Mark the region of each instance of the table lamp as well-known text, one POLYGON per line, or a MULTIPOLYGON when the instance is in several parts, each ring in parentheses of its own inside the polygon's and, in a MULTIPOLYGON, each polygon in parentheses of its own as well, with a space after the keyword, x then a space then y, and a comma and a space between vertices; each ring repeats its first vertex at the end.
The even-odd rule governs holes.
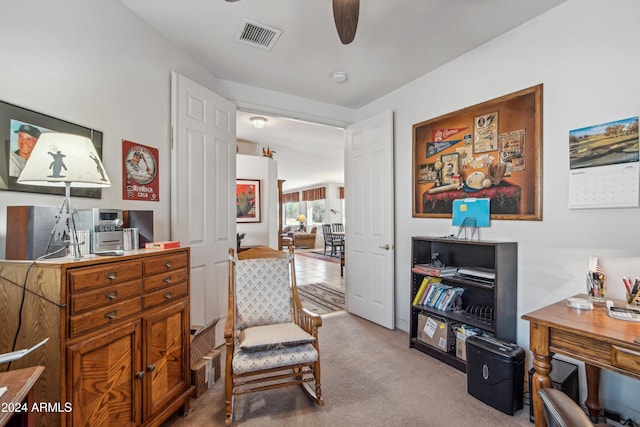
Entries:
POLYGON ((92 141, 87 137, 72 134, 50 132, 41 134, 16 183, 21 184, 43 186, 65 187, 65 198, 51 236, 52 240, 65 240, 72 248, 74 258, 79 259, 81 256, 74 216, 75 210, 71 207, 70 196, 71 187, 95 188, 110 187, 110 182, 92 141))
POLYGON ((305 228, 304 223, 306 220, 306 218, 304 214, 300 214, 297 218, 297 220, 300 224, 300 229, 301 231, 305 231, 305 228))

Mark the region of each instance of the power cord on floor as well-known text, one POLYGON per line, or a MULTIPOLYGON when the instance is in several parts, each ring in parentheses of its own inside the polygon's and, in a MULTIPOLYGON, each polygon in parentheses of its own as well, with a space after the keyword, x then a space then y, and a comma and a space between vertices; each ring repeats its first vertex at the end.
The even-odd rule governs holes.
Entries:
POLYGON ((635 427, 639 427, 637 423, 630 418, 626 419, 628 420, 622 421, 619 423, 624 426, 635 427))

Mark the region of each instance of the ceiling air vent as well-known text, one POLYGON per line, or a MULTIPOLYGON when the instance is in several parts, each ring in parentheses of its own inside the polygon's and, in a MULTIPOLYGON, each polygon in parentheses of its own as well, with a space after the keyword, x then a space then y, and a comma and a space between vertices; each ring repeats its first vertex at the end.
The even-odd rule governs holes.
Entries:
POLYGON ((265 50, 271 50, 283 31, 273 28, 244 19, 241 27, 236 37, 236 41, 265 50))

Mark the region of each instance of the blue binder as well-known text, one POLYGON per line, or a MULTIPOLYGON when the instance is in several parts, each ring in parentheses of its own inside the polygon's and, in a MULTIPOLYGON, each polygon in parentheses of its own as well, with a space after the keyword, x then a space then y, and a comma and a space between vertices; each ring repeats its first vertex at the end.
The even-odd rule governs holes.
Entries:
POLYGON ((490 220, 490 198, 467 198, 463 199, 457 199, 453 201, 452 210, 452 226, 461 226, 465 218, 470 217, 475 218, 477 227, 488 227, 490 220))

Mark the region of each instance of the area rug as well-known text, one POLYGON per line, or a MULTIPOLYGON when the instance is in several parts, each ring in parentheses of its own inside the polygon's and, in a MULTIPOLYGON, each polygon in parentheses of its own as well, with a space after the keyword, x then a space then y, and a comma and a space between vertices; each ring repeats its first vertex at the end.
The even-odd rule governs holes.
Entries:
POLYGON ((311 284, 298 286, 298 293, 304 307, 317 314, 324 314, 346 309, 345 308, 345 294, 342 292, 326 285, 318 283, 320 284, 311 284))
POLYGON ((323 251, 310 251, 308 252, 296 252, 296 255, 299 255, 308 257, 325 261, 335 263, 340 263, 340 257, 338 256, 331 257, 327 255, 327 256, 323 255, 323 251))

